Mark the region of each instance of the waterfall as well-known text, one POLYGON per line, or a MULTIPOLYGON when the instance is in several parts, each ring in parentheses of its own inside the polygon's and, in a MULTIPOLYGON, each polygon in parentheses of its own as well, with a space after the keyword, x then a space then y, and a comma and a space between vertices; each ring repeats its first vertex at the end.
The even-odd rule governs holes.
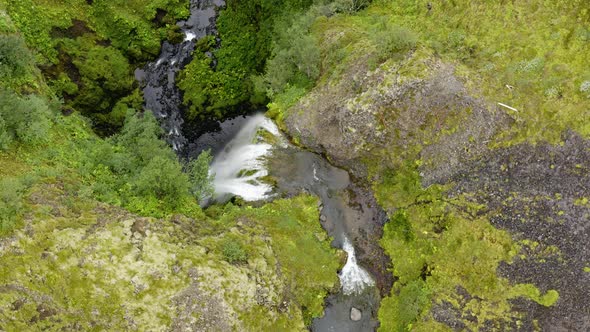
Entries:
POLYGON ((343 246, 343 250, 347 252, 348 256, 347 261, 339 276, 341 282, 342 290, 345 295, 350 295, 359 294, 368 286, 374 286, 374 281, 368 273, 356 263, 355 249, 347 237, 344 237, 343 246))
POLYGON ((260 114, 249 118, 233 139, 215 157, 209 169, 214 176, 214 200, 223 201, 232 196, 238 196, 247 201, 256 201, 268 198, 273 187, 260 179, 268 174, 263 157, 269 154, 272 145, 262 140, 261 131, 265 131, 276 137, 280 137, 279 130, 271 120, 260 114))

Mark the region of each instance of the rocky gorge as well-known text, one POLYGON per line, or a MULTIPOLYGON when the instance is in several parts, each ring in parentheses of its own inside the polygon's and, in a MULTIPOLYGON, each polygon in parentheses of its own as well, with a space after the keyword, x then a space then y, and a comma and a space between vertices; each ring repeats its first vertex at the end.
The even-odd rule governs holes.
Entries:
POLYGON ((590 327, 590 247, 590 175, 589 14, 582 1, 514 3, 475 1, 201 1, 159 0, 142 3, 71 0, 67 3, 0 0, 0 217, 0 330, 334 331, 587 331, 590 327))

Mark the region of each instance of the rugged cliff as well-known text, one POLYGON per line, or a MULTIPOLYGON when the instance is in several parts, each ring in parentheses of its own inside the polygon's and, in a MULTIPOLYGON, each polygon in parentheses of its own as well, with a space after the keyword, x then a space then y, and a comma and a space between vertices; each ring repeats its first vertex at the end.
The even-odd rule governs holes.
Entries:
POLYGON ((321 49, 322 74, 317 85, 293 105, 276 103, 274 111, 294 140, 325 155, 337 165, 347 168, 360 182, 373 189, 379 203, 391 216, 380 244, 391 257, 395 282, 391 296, 383 301, 380 316, 383 330, 427 329, 476 330, 584 330, 590 327, 588 286, 590 282, 589 218, 590 174, 589 144, 590 96, 586 90, 588 70, 581 64, 588 59, 588 14, 577 2, 551 11, 552 6, 510 4, 502 6, 485 3, 455 4, 400 1, 393 3, 379 2, 354 16, 338 16, 318 19, 311 31, 321 49), (540 36, 552 36, 544 41, 540 36))

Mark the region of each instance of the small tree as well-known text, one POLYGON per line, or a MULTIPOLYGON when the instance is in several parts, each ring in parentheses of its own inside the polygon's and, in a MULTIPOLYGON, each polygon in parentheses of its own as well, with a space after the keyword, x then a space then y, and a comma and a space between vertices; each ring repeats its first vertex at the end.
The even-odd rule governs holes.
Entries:
POLYGON ((51 119, 52 115, 47 102, 43 99, 35 95, 24 97, 20 97, 13 92, 8 90, 0 90, 0 149, 6 149, 12 141, 16 140, 24 144, 33 145, 42 143, 47 141, 51 124, 51 119))
POLYGON ((182 171, 181 165, 176 160, 157 155, 144 167, 139 171, 133 182, 134 190, 138 196, 143 197, 153 196, 168 203, 172 208, 177 207, 179 202, 188 194, 187 177, 182 171))
POLYGON ((0 35, 0 82, 4 83, 9 80, 19 79, 26 75, 29 67, 32 63, 33 58, 21 37, 14 35, 0 35))
POLYGON ((212 156, 209 149, 201 153, 198 157, 189 163, 188 171, 190 180, 191 192, 197 199, 200 203, 202 202, 213 194, 214 190, 213 184, 212 184, 214 175, 210 173, 209 166, 212 160, 212 156))

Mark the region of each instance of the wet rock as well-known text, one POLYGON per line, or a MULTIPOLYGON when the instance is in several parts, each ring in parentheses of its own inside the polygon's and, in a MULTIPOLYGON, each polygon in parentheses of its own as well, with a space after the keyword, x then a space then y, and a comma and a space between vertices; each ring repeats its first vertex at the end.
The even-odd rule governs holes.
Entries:
POLYGON ((352 306, 350 314, 350 319, 353 321, 360 321, 362 318, 362 312, 358 309, 352 306))
POLYGON ((325 215, 321 215, 320 217, 320 221, 322 222, 326 222, 327 218, 325 215))

